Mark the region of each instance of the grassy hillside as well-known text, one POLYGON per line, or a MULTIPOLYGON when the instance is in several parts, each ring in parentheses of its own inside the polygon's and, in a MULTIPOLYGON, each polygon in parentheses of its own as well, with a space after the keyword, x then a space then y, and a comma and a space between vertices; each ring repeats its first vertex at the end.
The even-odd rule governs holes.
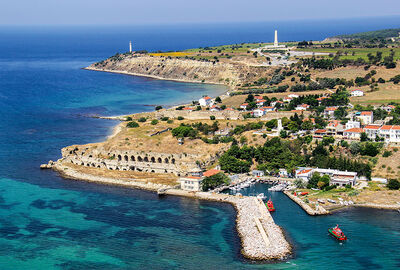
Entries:
POLYGON ((388 29, 373 31, 364 32, 352 34, 342 35, 335 36, 334 38, 345 39, 365 39, 365 40, 377 38, 380 39, 384 38, 397 37, 399 36, 400 28, 396 28, 394 29, 388 29))

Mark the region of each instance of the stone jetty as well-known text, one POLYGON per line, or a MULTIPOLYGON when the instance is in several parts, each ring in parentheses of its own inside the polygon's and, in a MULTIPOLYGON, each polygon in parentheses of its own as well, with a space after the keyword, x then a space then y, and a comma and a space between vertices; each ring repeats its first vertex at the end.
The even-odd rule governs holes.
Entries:
POLYGON ((236 196, 225 194, 219 194, 207 192, 191 192, 178 189, 171 186, 149 183, 138 182, 132 179, 131 181, 126 179, 122 180, 92 175, 79 172, 68 166, 59 162, 50 163, 47 168, 52 168, 60 172, 63 177, 110 185, 117 185, 132 188, 144 189, 154 191, 163 190, 163 195, 171 195, 188 197, 196 199, 215 201, 229 203, 233 205, 237 212, 236 227, 242 243, 242 253, 245 258, 256 260, 279 260, 287 258, 292 253, 292 248, 285 238, 283 231, 274 221, 263 201, 254 197, 236 196))
POLYGON ((316 209, 314 209, 306 203, 300 198, 298 196, 294 196, 291 192, 292 191, 284 191, 284 193, 301 207, 304 208, 302 209, 308 213, 306 214, 313 215, 326 215, 331 213, 320 205, 316 206, 316 209))

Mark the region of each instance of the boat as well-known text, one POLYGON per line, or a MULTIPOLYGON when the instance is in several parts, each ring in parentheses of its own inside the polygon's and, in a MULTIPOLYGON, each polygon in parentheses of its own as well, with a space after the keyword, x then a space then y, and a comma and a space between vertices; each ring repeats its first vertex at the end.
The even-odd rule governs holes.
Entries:
POLYGON ((266 197, 264 193, 261 193, 257 195, 257 199, 258 198, 263 200, 267 198, 266 197))
POLYGON ((300 195, 303 196, 310 194, 307 192, 301 192, 300 195))
POLYGON ((275 210, 273 203, 270 198, 267 203, 264 205, 266 205, 268 210, 270 211, 268 212, 274 212, 275 210))
POLYGON ((329 228, 328 230, 330 234, 338 240, 342 241, 347 240, 347 238, 337 224, 336 227, 332 228, 329 228))

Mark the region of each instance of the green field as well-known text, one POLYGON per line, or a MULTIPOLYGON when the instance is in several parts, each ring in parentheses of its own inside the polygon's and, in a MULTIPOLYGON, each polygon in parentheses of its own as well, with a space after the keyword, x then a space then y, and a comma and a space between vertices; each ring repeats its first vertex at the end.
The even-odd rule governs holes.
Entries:
MULTIPOLYGON (((387 48, 321 48, 311 49, 304 48, 306 49, 296 49, 299 51, 315 52, 324 53, 330 53, 334 55, 339 51, 342 52, 340 59, 346 59, 355 60, 359 58, 363 58, 364 60, 368 61, 368 56, 366 56, 370 53, 374 55, 379 51, 382 52, 382 56, 383 58, 389 55, 391 49, 387 48), (354 51, 354 56, 353 54, 354 51)), ((400 59, 400 48, 396 48, 392 49, 396 52, 394 57, 396 61, 400 59)), ((328 56, 319 56, 322 57, 330 57, 328 56)))
MULTIPOLYGON (((262 47, 268 45, 272 45, 272 43, 244 43, 242 44, 222 45, 221 46, 207 47, 207 50, 204 50, 204 48, 196 48, 185 50, 185 52, 190 52, 195 53, 212 51, 215 52, 221 49, 221 53, 246 53, 250 50, 256 48, 262 47)), ((284 44, 288 46, 293 46, 296 44, 292 43, 281 43, 279 44, 284 44)))

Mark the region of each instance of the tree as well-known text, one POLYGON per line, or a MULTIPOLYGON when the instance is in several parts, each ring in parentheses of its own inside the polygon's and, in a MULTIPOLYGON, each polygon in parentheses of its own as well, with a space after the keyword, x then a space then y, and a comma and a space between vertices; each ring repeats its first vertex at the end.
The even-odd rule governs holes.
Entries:
POLYGON ((127 122, 127 127, 130 128, 134 128, 139 127, 139 124, 137 122, 133 121, 132 121, 128 123, 127 122))
POLYGON ((151 122, 151 125, 157 125, 158 124, 158 120, 157 119, 153 119, 151 122))
POLYGON ((221 98, 219 96, 215 98, 215 102, 220 103, 222 102, 221 98))
POLYGON ((357 155, 360 151, 361 150, 361 146, 360 143, 356 142, 351 142, 350 147, 349 146, 350 151, 353 155, 357 155))
POLYGON ((215 116, 211 115, 210 118, 210 120, 215 120, 216 119, 215 116))
POLYGON ((182 125, 176 128, 172 129, 172 131, 171 131, 173 136, 182 138, 183 137, 191 137, 196 135, 196 131, 190 126, 182 125))
POLYGON ((280 133, 280 137, 283 138, 287 138, 288 136, 287 132, 285 130, 281 130, 280 133))
POLYGON ((204 178, 202 182, 202 189, 203 191, 207 191, 211 189, 213 189, 223 184, 229 184, 229 179, 224 173, 220 172, 220 173, 207 177, 204 178))
POLYGON ((321 177, 319 173, 314 173, 309 181, 307 185, 307 188, 317 188, 318 183, 321 179, 321 177))
POLYGON ((362 142, 367 141, 368 141, 368 137, 366 133, 364 132, 362 132, 361 135, 360 139, 362 142))
POLYGON ((156 105, 155 110, 157 110, 157 111, 162 109, 162 106, 157 106, 156 105))
POLYGON ((387 184, 387 188, 391 190, 396 190, 400 189, 400 182, 398 180, 394 179, 390 179, 388 183, 387 184))

